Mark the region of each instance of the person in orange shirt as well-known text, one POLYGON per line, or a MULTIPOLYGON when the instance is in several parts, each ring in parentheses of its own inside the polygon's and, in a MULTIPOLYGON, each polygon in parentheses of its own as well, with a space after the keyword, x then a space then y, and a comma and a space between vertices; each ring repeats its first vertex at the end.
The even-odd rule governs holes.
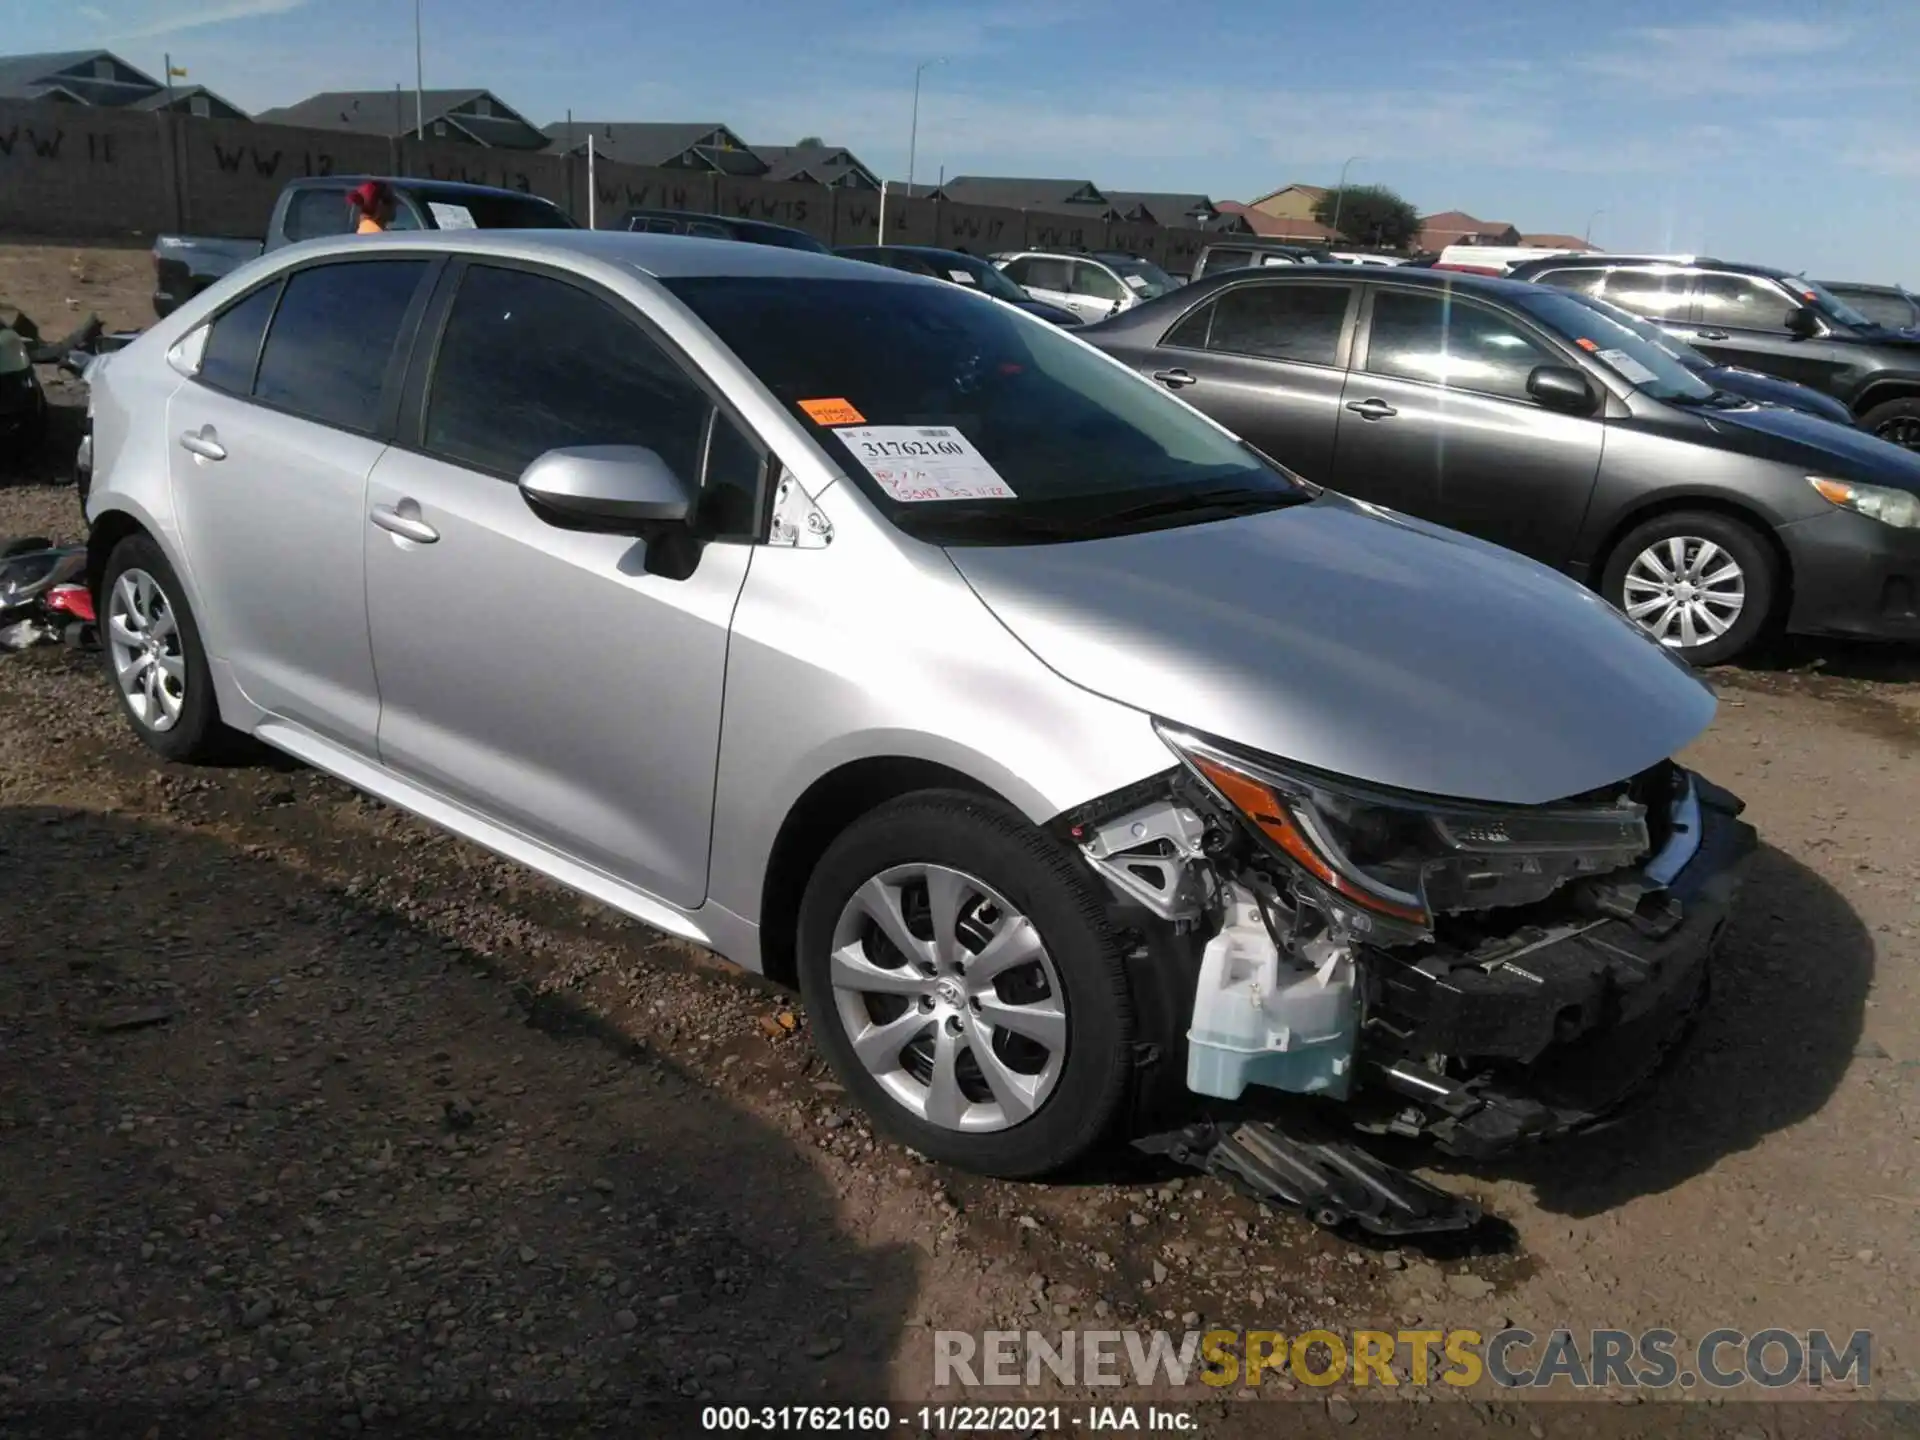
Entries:
POLYGON ((356 234, 383 233, 392 221, 395 209, 395 202, 391 189, 380 181, 369 181, 349 192, 347 197, 356 221, 356 234))

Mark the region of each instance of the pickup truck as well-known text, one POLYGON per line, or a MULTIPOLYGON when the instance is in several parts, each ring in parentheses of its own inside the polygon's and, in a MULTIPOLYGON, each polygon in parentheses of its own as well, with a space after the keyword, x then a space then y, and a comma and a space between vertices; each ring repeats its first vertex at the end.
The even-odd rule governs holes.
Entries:
POLYGON ((278 196, 264 239, 160 235, 152 250, 155 268, 154 311, 163 317, 240 266, 262 254, 299 241, 347 233, 354 225, 346 193, 369 179, 379 179, 392 188, 397 202, 393 230, 491 228, 545 229, 577 227, 564 211, 545 199, 518 191, 453 182, 397 177, 329 176, 294 180, 278 196))

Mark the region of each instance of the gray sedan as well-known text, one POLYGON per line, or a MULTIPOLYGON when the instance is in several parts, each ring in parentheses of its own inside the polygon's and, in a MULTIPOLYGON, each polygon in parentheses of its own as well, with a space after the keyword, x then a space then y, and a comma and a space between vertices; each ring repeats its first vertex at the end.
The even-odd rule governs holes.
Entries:
POLYGON ((1668 761, 1709 723, 1715 702, 1694 676, 1575 583, 1501 549, 1317 491, 1063 330, 945 284, 826 256, 670 236, 477 232, 325 241, 255 261, 115 355, 93 385, 92 564, 113 688, 136 735, 166 760, 200 760, 242 731, 631 915, 803 989, 814 1036, 854 1096, 906 1142, 933 1157, 1003 1176, 1047 1172, 1157 1115, 1180 1123, 1251 1086, 1389 1112, 1463 1154, 1586 1124, 1643 1079, 1646 1037, 1677 1034, 1696 1001, 1750 836, 1732 799, 1668 761))

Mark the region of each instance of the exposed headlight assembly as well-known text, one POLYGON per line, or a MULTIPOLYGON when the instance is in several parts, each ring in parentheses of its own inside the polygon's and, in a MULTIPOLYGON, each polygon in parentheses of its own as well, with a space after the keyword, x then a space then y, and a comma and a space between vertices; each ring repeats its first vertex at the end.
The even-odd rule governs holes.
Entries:
POLYGON ((1267 847, 1341 900, 1359 930, 1380 925, 1406 939, 1431 932, 1434 915, 1532 904, 1575 878, 1615 871, 1646 856, 1650 843, 1644 807, 1624 796, 1606 802, 1513 807, 1431 799, 1373 788, 1247 756, 1163 723, 1160 736, 1218 799, 1235 811, 1267 847))
POLYGON ((1809 475, 1807 480, 1821 496, 1833 504, 1897 528, 1908 529, 1920 528, 1920 497, 1909 491, 1809 475))

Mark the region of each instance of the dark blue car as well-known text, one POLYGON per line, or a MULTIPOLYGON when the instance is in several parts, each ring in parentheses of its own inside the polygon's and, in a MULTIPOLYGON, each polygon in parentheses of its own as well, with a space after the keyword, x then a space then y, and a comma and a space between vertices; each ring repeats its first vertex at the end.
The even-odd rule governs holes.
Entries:
POLYGON ((1071 327, 1082 324, 1081 317, 1066 308, 1035 299, 989 261, 963 252, 931 247, 904 245, 857 245, 837 248, 836 255, 927 276, 977 290, 1060 326, 1071 327))

